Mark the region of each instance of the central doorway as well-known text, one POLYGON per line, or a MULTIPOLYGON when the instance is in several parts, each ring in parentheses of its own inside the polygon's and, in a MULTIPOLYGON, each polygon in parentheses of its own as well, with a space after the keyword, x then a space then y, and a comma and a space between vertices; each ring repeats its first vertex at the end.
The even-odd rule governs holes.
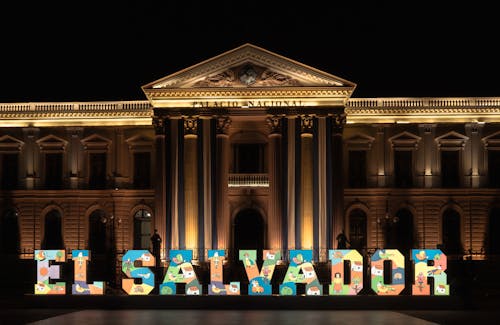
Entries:
POLYGON ((263 219, 260 213, 256 209, 248 208, 240 211, 235 217, 233 227, 233 243, 232 258, 234 262, 239 263, 239 257, 238 253, 240 249, 253 249, 257 250, 257 260, 261 262, 262 256, 262 251, 265 245, 265 227, 263 219))

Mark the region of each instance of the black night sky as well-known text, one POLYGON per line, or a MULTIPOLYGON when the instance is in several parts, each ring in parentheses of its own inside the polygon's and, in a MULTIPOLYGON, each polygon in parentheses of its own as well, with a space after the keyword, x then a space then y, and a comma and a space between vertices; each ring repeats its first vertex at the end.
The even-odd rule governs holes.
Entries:
POLYGON ((5 2, 0 5, 0 73, 1 79, 0 102, 126 100, 145 99, 140 87, 148 83, 248 42, 311 66, 357 83, 353 97, 500 96, 500 66, 498 45, 500 24, 493 1, 458 2, 434 1, 293 1, 163 1, 161 5, 149 0, 112 2, 66 1, 5 2))

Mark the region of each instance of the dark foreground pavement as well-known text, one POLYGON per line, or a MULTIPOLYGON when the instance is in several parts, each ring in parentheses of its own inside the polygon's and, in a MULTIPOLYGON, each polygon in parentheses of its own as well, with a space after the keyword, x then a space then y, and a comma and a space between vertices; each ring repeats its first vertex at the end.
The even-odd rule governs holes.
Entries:
POLYGON ((500 300, 492 297, 436 297, 403 296, 383 297, 372 295, 345 297, 322 296, 318 297, 295 296, 291 297, 271 296, 264 297, 242 296, 159 296, 155 295, 143 296, 108 295, 100 296, 45 296, 25 295, 0 298, 0 324, 112 324, 186 324, 235 324, 239 325, 252 324, 302 324, 306 325, 327 324, 454 324, 500 324, 500 300))

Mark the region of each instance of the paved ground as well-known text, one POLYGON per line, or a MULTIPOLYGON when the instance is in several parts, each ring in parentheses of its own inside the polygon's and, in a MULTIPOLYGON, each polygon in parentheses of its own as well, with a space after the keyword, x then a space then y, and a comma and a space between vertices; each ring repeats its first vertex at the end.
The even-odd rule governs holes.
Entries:
POLYGON ((99 310, 37 309, 0 310, 0 324, 48 324, 52 325, 63 324, 138 324, 142 325, 153 324, 180 324, 184 325, 199 324, 207 325, 218 324, 254 325, 259 324, 315 324, 403 324, 407 325, 418 324, 495 324, 500 322, 500 311, 490 310, 455 311, 431 311, 425 310, 409 311, 367 310, 351 310, 347 311, 339 310, 332 311, 304 310, 297 311, 291 310, 146 310, 99 310))

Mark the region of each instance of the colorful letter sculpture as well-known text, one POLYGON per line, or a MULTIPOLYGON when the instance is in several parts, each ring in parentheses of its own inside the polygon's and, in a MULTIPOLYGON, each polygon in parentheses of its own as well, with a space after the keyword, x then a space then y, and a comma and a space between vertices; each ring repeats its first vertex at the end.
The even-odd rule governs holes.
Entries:
POLYGON ((297 295, 296 283, 305 283, 306 285, 305 289, 306 295, 322 295, 323 293, 322 285, 320 284, 313 266, 311 262, 313 253, 312 250, 290 250, 289 253, 290 263, 285 276, 283 283, 280 284, 279 291, 280 295, 297 295))
POLYGON ((225 259, 225 250, 208 250, 208 257, 210 261, 210 279, 211 281, 208 288, 208 295, 240 295, 240 282, 232 282, 229 284, 223 284, 223 263, 225 259))
POLYGON ((331 277, 332 281, 329 287, 329 295, 356 295, 363 289, 363 258, 357 250, 349 249, 344 250, 329 250, 329 259, 331 262, 331 277), (351 280, 349 284, 344 284, 344 262, 349 260, 351 264, 350 273, 350 278, 351 280))
POLYGON ((72 294, 79 295, 103 295, 105 286, 103 281, 95 281, 91 284, 87 284, 87 267, 90 260, 90 252, 87 250, 72 250, 72 256, 74 264, 74 283, 72 286, 72 294))
POLYGON ((399 295, 405 287, 405 257, 396 249, 379 249, 371 256, 371 287, 377 295, 399 295), (387 284, 384 281, 384 261, 389 260, 391 261, 391 283, 387 284))
POLYGON ((66 258, 65 254, 65 250, 35 250, 34 254, 34 258, 37 262, 37 282, 34 286, 34 294, 59 295, 64 295, 66 292, 66 283, 62 282, 50 283, 49 279, 60 279, 60 265, 50 265, 50 261, 61 262, 65 262, 66 258))
POLYGON ((422 250, 412 249, 411 258, 414 262, 414 269, 415 281, 412 287, 412 295, 431 295, 431 289, 428 283, 428 277, 434 278, 434 286, 433 295, 442 295, 446 296, 449 295, 449 286, 447 283, 447 275, 445 271, 447 268, 447 257, 440 249, 426 249, 422 250), (433 265, 429 266, 429 261, 433 261, 433 265))
POLYGON ((130 250, 122 257, 122 271, 126 274, 128 278, 122 279, 122 288, 128 295, 147 295, 154 289, 155 283, 155 278, 154 274, 148 266, 155 266, 155 257, 147 250, 130 250), (134 279, 142 279, 142 283, 138 284, 135 283, 134 279), (136 261, 142 262, 142 266, 136 266, 136 261))
POLYGON ((202 292, 202 288, 198 280, 197 276, 191 263, 192 257, 192 250, 171 250, 169 255, 170 259, 170 263, 164 278, 163 282, 160 286, 160 295, 176 295, 176 283, 185 283, 185 295, 200 295, 202 292))
POLYGON ((272 295, 272 288, 271 281, 277 261, 281 258, 281 251, 265 250, 263 252, 263 264, 260 273, 256 261, 256 250, 239 250, 239 259, 242 261, 249 281, 248 290, 248 295, 272 295))

